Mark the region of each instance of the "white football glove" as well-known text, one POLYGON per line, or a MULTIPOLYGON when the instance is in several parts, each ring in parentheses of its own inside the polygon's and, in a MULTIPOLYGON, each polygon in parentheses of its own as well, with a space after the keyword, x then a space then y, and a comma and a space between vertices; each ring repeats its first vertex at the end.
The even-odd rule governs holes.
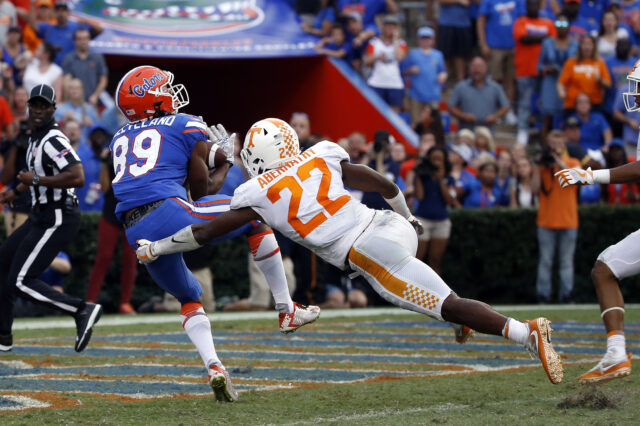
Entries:
POLYGON ((576 167, 577 168, 564 169, 554 174, 554 176, 557 176, 560 184, 563 188, 565 188, 570 185, 574 185, 578 183, 588 185, 594 183, 593 171, 590 167, 586 170, 581 169, 576 167))
POLYGON ((411 215, 407 219, 414 228, 415 229, 417 234, 421 236, 424 232, 424 229, 422 224, 415 216, 411 215))
POLYGON ((152 248, 153 242, 145 239, 141 239, 136 241, 138 245, 138 247, 136 251, 136 255, 140 264, 148 264, 156 260, 159 257, 152 253, 152 248))
POLYGON ((209 126, 211 141, 218 145, 223 151, 227 157, 227 161, 233 164, 234 160, 235 142, 236 133, 229 135, 221 123, 216 126, 209 126))

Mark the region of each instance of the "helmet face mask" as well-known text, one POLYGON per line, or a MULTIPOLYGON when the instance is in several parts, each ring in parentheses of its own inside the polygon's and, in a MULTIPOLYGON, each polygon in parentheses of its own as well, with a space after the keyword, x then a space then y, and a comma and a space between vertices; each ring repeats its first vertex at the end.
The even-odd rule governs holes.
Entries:
POLYGON ((133 122, 157 116, 176 113, 190 102, 185 86, 181 84, 173 85, 173 73, 151 66, 141 66, 131 70, 120 80, 116 93, 116 103, 121 111, 129 121, 133 122))
POLYGON ((243 148, 240 154, 241 158, 246 169, 250 176, 254 177, 269 170, 281 167, 291 160, 300 153, 298 137, 296 133, 291 126, 282 120, 273 118, 268 118, 254 123, 249 130, 246 135, 243 148))
POLYGON ((628 112, 640 110, 640 106, 637 105, 635 96, 640 96, 640 94, 638 91, 638 87, 640 80, 636 80, 632 75, 635 70, 627 77, 629 84, 629 91, 622 94, 625 107, 628 112))

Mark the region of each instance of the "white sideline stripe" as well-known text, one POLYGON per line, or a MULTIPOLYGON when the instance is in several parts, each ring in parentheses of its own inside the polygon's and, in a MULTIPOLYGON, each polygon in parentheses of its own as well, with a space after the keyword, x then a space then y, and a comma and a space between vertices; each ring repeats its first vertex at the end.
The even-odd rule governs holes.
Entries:
MULTIPOLYGON (((94 327, 151 324, 170 323, 179 322, 179 312, 169 314, 105 315, 101 319, 94 327)), ((419 318, 426 316, 399 308, 390 307, 386 308, 342 309, 323 310, 319 319, 328 318, 355 318, 382 315, 414 315, 419 318)), ((50 319, 36 320, 24 318, 14 320, 13 330, 27 330, 65 328, 76 328, 75 320, 71 319, 60 320, 54 317, 50 319)), ((538 311, 599 310, 599 305, 595 304, 571 305, 507 305, 493 306, 498 311, 512 311, 521 312, 538 311)), ((264 311, 262 312, 227 312, 208 314, 212 323, 218 322, 258 320, 272 319, 277 321, 277 311, 264 311)), ((640 304, 626 304, 625 309, 635 309, 640 308, 640 304)))
POLYGON ((77 308, 62 302, 51 299, 23 284, 24 277, 46 243, 52 235, 62 224, 62 209, 55 209, 55 222, 52 227, 48 228, 34 247, 18 274, 16 285, 19 290, 29 295, 35 299, 54 305, 71 313, 75 313, 77 308))
POLYGON ((12 401, 17 404, 16 406, 4 407, 0 408, 0 411, 17 411, 24 410, 28 408, 46 408, 52 406, 48 403, 44 402, 31 398, 23 396, 13 395, 0 395, 0 398, 7 400, 12 401))

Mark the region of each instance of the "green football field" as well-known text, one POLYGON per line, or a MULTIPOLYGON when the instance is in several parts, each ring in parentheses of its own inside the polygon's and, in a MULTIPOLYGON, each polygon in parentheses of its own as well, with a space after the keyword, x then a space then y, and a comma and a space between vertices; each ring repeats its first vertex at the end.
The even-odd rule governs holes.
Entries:
MULTIPOLYGON (((286 336, 277 332, 276 313, 210 314, 216 347, 241 396, 237 404, 217 403, 206 383, 204 367, 181 327, 177 314, 123 316, 106 314, 97 325, 90 345, 81 355, 73 352, 74 328, 72 320, 62 317, 17 320, 14 326, 14 350, 0 355, 0 424, 114 424, 186 424, 466 424, 639 424, 640 418, 638 374, 598 386, 579 385, 576 378, 594 365, 604 352, 605 336, 597 305, 515 306, 498 308, 501 312, 521 320, 543 315, 552 320, 554 345, 566 364, 563 384, 551 385, 538 360, 532 360, 522 348, 498 337, 480 335, 465 345, 456 344, 449 326, 397 308, 324 311, 318 322, 286 336)), ((640 336, 640 306, 627 306, 626 338, 629 351, 637 354, 640 336)))

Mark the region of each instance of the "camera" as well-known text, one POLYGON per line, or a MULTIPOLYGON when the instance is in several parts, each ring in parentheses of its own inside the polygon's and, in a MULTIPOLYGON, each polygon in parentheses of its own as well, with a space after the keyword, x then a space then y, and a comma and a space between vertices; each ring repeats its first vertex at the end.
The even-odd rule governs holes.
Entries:
POLYGON ((536 164, 544 166, 550 166, 556 163, 556 159, 553 155, 553 151, 550 146, 546 146, 539 150, 536 155, 535 160, 536 164))
POLYGON ((21 120, 19 124, 19 131, 15 138, 15 145, 19 148, 25 149, 28 147, 30 130, 27 120, 21 120))
POLYGON ((374 143, 373 148, 375 153, 379 153, 385 149, 389 145, 390 141, 390 135, 388 131, 384 130, 378 130, 374 136, 374 143))
POLYGON ((415 173, 420 176, 431 176, 439 169, 431 163, 428 158, 422 158, 419 162, 414 169, 415 173))

